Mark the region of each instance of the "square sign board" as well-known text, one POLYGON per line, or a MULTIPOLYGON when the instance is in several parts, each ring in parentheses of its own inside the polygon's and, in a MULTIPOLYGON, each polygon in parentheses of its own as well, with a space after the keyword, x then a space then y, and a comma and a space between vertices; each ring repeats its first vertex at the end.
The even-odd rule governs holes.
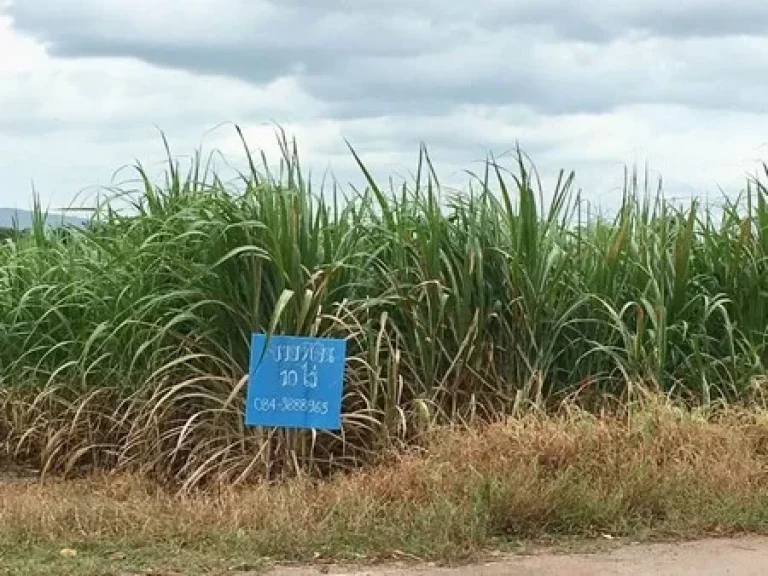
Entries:
POLYGON ((346 343, 345 339, 337 339, 279 335, 272 335, 268 342, 265 334, 252 334, 251 344, 249 378, 247 390, 245 422, 247 426, 259 426, 341 430, 341 405, 345 363, 346 343))

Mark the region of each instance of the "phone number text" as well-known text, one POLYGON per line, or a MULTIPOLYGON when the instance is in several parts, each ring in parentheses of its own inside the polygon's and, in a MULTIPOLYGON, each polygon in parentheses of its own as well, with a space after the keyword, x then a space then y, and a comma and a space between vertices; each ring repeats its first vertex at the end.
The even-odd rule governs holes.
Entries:
POLYGON ((285 397, 277 398, 270 398, 258 397, 253 400, 253 407, 256 411, 263 412, 272 412, 276 411, 287 412, 305 412, 324 415, 328 413, 329 409, 328 402, 310 399, 285 397))

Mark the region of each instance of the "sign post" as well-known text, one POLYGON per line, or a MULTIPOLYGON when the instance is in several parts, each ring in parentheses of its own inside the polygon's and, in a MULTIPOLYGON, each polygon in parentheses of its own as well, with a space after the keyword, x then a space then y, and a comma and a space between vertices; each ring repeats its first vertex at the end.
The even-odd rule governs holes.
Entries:
POLYGON ((334 430, 341 430, 341 408, 346 348, 346 340, 340 339, 279 335, 272 335, 268 341, 265 334, 253 334, 251 340, 249 379, 247 389, 245 423, 249 426, 261 426, 334 430))

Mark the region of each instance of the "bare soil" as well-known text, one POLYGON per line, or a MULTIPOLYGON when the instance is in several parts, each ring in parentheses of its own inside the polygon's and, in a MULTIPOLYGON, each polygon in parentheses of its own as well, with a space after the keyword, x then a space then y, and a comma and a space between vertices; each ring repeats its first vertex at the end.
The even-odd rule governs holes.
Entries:
POLYGON ((751 536, 731 539, 712 539, 681 543, 661 543, 626 545, 592 553, 559 553, 545 552, 528 555, 504 556, 482 564, 445 568, 426 565, 393 565, 374 567, 329 566, 279 567, 267 573, 272 576, 317 576, 321 574, 353 576, 457 576, 467 574, 487 576, 592 576, 598 574, 602 576, 721 576, 729 575, 748 576, 763 576, 768 573, 768 537, 751 536))

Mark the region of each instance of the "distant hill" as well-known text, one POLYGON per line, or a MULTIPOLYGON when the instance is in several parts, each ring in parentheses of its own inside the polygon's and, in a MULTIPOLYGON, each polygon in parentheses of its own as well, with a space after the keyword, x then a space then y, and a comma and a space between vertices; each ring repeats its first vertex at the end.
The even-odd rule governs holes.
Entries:
MULTIPOLYGON (((13 228, 14 224, 14 217, 18 220, 18 225, 22 228, 27 228, 31 227, 33 220, 33 212, 25 210, 19 210, 8 208, 0 208, 0 228, 13 228)), ((86 220, 76 217, 68 216, 57 213, 49 212, 47 216, 47 221, 50 226, 57 226, 66 225, 81 226, 85 224, 86 220)))

